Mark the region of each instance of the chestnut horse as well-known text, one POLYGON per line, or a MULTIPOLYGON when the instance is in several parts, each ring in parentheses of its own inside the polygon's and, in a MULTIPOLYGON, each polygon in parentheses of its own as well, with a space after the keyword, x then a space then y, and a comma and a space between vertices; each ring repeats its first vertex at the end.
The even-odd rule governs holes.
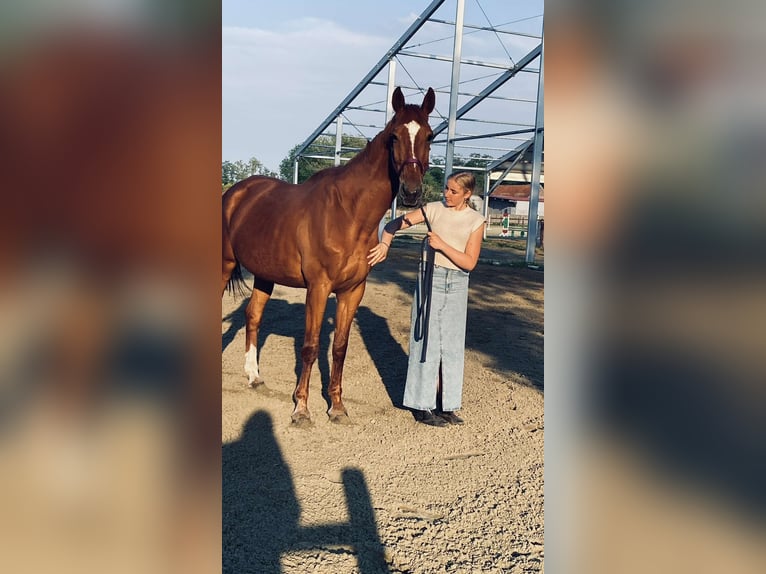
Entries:
POLYGON ((435 105, 435 92, 429 88, 421 105, 406 104, 400 88, 396 88, 391 99, 395 115, 381 132, 357 155, 345 165, 322 170, 298 186, 277 179, 255 176, 236 183, 223 196, 223 292, 242 279, 240 264, 254 275, 253 292, 246 310, 246 342, 245 371, 252 387, 264 383, 259 374, 257 356, 257 336, 264 308, 276 284, 306 288, 305 333, 301 354, 302 369, 293 397, 295 405, 291 420, 295 423, 310 421, 308 402, 310 373, 319 351, 320 328, 330 293, 336 293, 337 307, 332 353, 333 360, 328 393, 331 403, 328 415, 333 422, 346 421, 348 415, 342 401, 342 374, 351 323, 362 298, 370 268, 366 259, 369 250, 377 244, 379 223, 396 195, 401 192, 402 205, 413 207, 420 203, 424 173, 428 168, 430 145, 433 135, 427 120, 435 105))

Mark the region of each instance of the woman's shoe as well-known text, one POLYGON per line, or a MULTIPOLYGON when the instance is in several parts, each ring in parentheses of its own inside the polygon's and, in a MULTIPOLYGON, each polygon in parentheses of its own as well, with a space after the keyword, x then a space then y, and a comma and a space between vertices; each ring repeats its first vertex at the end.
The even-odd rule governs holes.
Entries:
POLYGON ((460 425, 464 424, 464 420, 453 412, 441 412, 436 415, 447 423, 451 424, 460 425))
POLYGON ((430 426, 441 427, 445 426, 448 424, 446 420, 436 415, 430 410, 423 410, 421 411, 416 411, 415 415, 416 421, 430 426))

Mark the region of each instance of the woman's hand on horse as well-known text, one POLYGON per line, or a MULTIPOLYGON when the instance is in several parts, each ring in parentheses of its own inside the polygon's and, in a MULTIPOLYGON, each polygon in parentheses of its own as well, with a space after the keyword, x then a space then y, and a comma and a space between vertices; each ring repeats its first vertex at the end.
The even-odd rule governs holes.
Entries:
POLYGON ((369 251, 367 259, 370 266, 372 266, 385 260, 388 253, 389 245, 385 243, 381 242, 369 251))

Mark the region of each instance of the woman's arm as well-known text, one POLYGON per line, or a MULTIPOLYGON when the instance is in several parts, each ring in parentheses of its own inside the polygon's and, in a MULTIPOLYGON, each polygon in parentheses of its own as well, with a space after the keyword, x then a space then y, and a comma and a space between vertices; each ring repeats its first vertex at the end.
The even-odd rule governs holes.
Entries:
POLYGON ((424 222, 423 212, 419 210, 415 210, 392 220, 384 227, 379 244, 370 250, 367 258, 368 264, 372 266, 383 261, 387 258, 388 250, 396 232, 402 229, 406 229, 412 226, 424 222))
POLYGON ((428 232, 429 244, 433 249, 440 251, 456 265, 465 271, 471 272, 477 264, 483 238, 483 224, 471 233, 468 240, 464 251, 462 252, 448 245, 443 239, 433 232, 428 232))

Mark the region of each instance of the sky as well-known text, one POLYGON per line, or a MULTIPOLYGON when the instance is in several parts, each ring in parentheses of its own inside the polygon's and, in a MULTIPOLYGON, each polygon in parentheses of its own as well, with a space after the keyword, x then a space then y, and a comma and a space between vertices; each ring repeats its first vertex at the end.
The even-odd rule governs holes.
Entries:
MULTIPOLYGON (((223 0, 222 7, 222 126, 222 159, 232 161, 256 158, 270 170, 278 172, 280 163, 292 148, 306 139, 385 54, 429 4, 429 0, 352 1, 348 0, 285 0, 281 1, 223 0)), ((466 23, 487 25, 487 18, 496 25, 543 13, 542 1, 492 0, 465 0, 466 23)), ((437 13, 440 18, 454 21, 456 1, 447 0, 437 13)), ((516 24, 513 29, 530 29, 539 32, 540 17, 516 24)), ((505 48, 517 55, 526 53, 534 41, 521 39, 519 47, 505 48)), ((442 76, 430 83, 449 84, 449 64, 445 64, 442 76)), ((413 63, 413 79, 428 86, 429 82, 413 63)), ((471 42, 479 42, 476 34, 464 37, 464 57, 471 42)), ((437 105, 443 116, 448 110, 446 100, 437 97, 437 105)), ((494 49, 503 48, 494 38, 480 41, 494 43, 494 49)), ((436 49, 427 44, 416 49, 426 52, 436 49)), ((427 35, 424 27, 412 41, 427 35)), ((451 54, 452 43, 450 39, 446 48, 451 54)), ((411 78, 403 77, 402 82, 411 82, 411 78)))

